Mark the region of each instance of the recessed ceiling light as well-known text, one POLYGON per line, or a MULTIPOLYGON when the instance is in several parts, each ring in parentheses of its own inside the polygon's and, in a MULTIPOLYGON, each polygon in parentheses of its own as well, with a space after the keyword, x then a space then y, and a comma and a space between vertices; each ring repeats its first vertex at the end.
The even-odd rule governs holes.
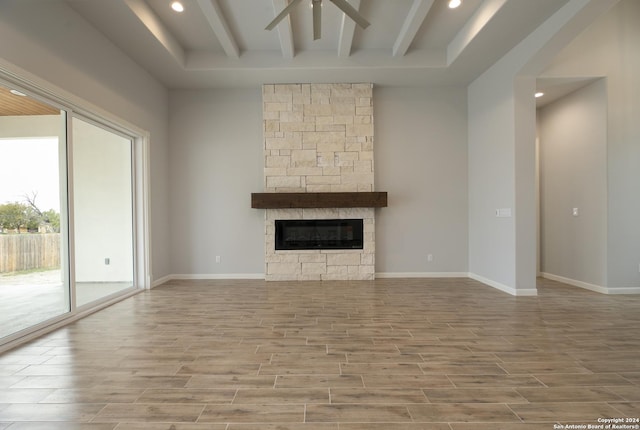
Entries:
POLYGON ((535 94, 535 98, 539 98, 545 95, 544 94, 543 92, 536 92, 535 94))
POLYGON ((12 89, 11 88, 10 93, 17 96, 25 97, 27 96, 26 94, 14 89, 12 89))
POLYGON ((462 2, 462 0, 449 0, 448 7, 452 9, 454 9, 460 6, 462 2))
POLYGON ((174 11, 178 12, 182 12, 184 11, 184 7, 182 3, 179 1, 175 1, 171 3, 171 7, 174 11))

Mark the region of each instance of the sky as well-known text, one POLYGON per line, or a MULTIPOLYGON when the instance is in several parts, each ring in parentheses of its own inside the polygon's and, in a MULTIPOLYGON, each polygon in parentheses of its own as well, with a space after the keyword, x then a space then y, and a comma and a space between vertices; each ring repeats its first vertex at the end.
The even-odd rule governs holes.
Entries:
POLYGON ((11 202, 24 202, 24 194, 31 195, 37 191, 36 204, 41 211, 53 209, 60 213, 59 172, 58 138, 31 138, 29 139, 0 139, 0 204, 11 202))

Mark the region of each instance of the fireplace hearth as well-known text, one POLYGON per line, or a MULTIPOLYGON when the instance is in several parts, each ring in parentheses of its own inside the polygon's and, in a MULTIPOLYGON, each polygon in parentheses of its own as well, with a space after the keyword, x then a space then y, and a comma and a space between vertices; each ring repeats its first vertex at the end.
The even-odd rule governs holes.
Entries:
POLYGON ((363 249, 363 219, 315 219, 311 220, 275 220, 275 250, 307 250, 330 249, 363 249))

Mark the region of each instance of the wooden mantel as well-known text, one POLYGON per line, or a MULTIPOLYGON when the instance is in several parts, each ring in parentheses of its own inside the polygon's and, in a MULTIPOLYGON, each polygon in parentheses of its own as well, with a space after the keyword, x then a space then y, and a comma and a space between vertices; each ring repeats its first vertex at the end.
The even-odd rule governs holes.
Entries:
POLYGON ((251 193, 251 207, 259 209, 305 208, 328 208, 387 207, 387 192, 307 192, 303 193, 251 193))

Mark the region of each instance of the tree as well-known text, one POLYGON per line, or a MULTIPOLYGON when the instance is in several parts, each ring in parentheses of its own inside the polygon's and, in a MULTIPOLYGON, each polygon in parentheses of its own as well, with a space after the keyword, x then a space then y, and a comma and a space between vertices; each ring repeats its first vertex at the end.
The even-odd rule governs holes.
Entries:
POLYGON ((26 226, 27 222, 27 217, 26 212, 27 206, 21 203, 16 202, 12 203, 7 203, 0 206, 0 227, 4 230, 16 230, 19 234, 21 226, 26 226))
MULTIPOLYGON (((50 227, 53 232, 60 232, 60 214, 52 209, 42 212, 36 203, 37 195, 38 195, 37 191, 33 191, 29 194, 24 194, 23 197, 30 210, 29 217, 32 227, 35 223, 35 228, 37 229, 39 225, 44 224, 50 227)), ((31 226, 27 228, 31 231, 31 226)))
POLYGON ((32 191, 30 195, 26 193, 23 196, 24 199, 26 204, 27 205, 31 208, 33 212, 35 212, 37 216, 42 217, 42 213, 36 204, 36 200, 38 193, 37 191, 32 191))
POLYGON ((49 227, 47 231, 60 232, 60 214, 52 209, 43 212, 37 207, 36 202, 37 193, 35 192, 30 195, 25 195, 25 203, 17 202, 0 204, 0 233, 9 230, 14 230, 19 234, 21 228, 25 228, 30 232, 37 232, 42 224, 49 227))
POLYGON ((44 223, 49 224, 54 232, 60 232, 60 214, 51 208, 50 210, 46 211, 42 213, 43 217, 42 219, 44 223))
POLYGON ((39 211, 35 211, 32 207, 24 205, 24 221, 23 225, 27 230, 29 232, 38 232, 41 223, 42 215, 39 211))

